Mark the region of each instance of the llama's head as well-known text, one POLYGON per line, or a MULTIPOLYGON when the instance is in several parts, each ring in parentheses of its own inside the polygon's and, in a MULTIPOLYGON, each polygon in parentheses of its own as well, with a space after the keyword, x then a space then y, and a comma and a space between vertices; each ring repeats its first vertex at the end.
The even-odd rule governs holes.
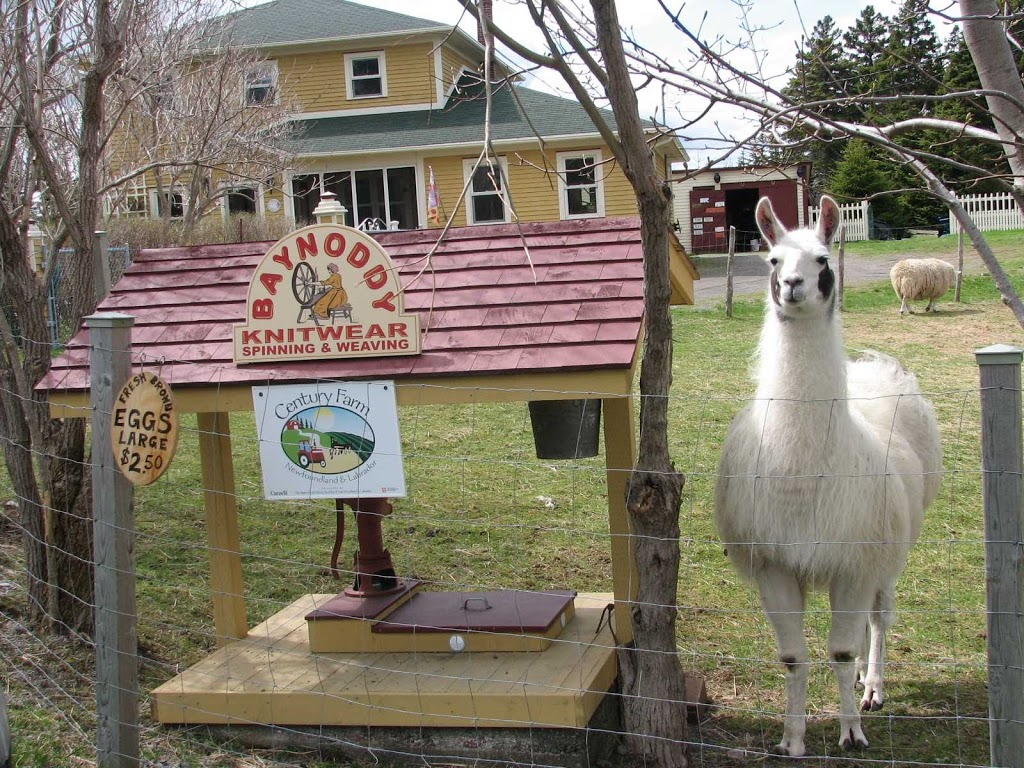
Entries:
POLYGON ((767 197, 761 198, 756 209, 756 221, 761 234, 771 247, 766 259, 771 267, 770 286, 770 298, 777 314, 782 318, 791 318, 832 311, 835 299, 835 276, 829 262, 829 246, 840 222, 840 214, 837 204, 830 197, 822 196, 817 229, 801 229, 789 231, 780 223, 767 197))

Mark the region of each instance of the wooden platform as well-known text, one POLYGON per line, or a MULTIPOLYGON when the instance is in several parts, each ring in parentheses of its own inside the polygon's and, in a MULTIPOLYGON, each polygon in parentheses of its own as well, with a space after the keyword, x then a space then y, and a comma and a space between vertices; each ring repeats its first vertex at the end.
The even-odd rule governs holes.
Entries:
POLYGON ((511 590, 442 592, 418 591, 417 583, 402 583, 402 590, 386 596, 361 598, 342 593, 306 616, 309 646, 312 653, 358 653, 375 652, 420 653, 544 651, 561 634, 573 617, 575 591, 528 592, 511 590))
POLYGON ((576 614, 549 648, 541 652, 383 653, 311 653, 305 616, 333 599, 336 595, 306 595, 250 631, 247 637, 230 643, 152 692, 153 719, 166 724, 216 724, 341 725, 528 728, 547 727, 585 727, 616 676, 615 644, 607 623, 601 624, 602 611, 613 599, 611 594, 582 593, 576 597, 576 614))

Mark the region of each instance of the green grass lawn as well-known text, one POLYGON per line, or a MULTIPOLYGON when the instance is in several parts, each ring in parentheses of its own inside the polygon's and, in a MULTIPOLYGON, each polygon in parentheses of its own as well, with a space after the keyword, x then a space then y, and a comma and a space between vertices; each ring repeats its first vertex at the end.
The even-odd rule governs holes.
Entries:
MULTIPOLYGON (((983 273, 965 279, 962 304, 943 301, 938 313, 900 318, 888 283, 847 290, 844 320, 850 353, 869 347, 895 355, 917 374, 923 389, 931 394, 941 421, 947 475, 898 591, 899 619, 890 640, 886 708, 864 723, 872 748, 864 758, 889 763, 986 765, 988 759, 982 514, 980 500, 978 386, 973 350, 999 341, 1024 345, 1024 335, 983 273)), ((443 588, 612 590, 603 457, 563 463, 535 459, 526 404, 404 408, 401 414, 408 492, 384 527, 399 572, 443 588)), ((774 661, 774 639, 751 588, 739 580, 724 557, 712 523, 711 495, 719 448, 729 421, 754 389, 747 371, 763 314, 760 296, 738 300, 731 320, 719 306, 675 309, 675 355, 670 444, 675 466, 686 474, 681 524, 678 645, 683 665, 704 674, 717 709, 692 734, 696 764, 729 765, 725 750, 742 746, 759 752, 779 740, 784 697, 782 667, 774 661)), ((194 418, 185 417, 177 458, 162 481, 136 492, 139 625, 143 687, 148 690, 204 656, 214 645, 202 487, 194 418)), ((332 502, 265 502, 252 414, 234 414, 231 419, 249 621, 253 626, 306 592, 336 592, 342 587, 325 572, 335 534, 332 502)), ((71 689, 82 705, 62 713, 60 691, 41 696, 9 672, 13 730, 33 746, 16 753, 17 767, 72 764, 70 755, 91 756, 90 674, 69 675, 71 689)), ((836 756, 838 697, 824 655, 828 603, 819 596, 809 605, 808 630, 812 659, 808 752, 836 756)), ((254 765, 230 762, 221 748, 187 732, 147 726, 144 740, 150 757, 173 755, 179 765, 254 765)), ((911 252, 954 258, 955 237, 848 245, 848 258, 877 258, 911 252)), ((1018 286, 1024 286, 1024 233, 993 233, 992 242, 1018 286)), ((39 657, 86 670, 89 656, 49 642, 39 657)), ((340 562, 350 563, 354 542, 349 537, 340 562)), ((6 477, 0 475, 0 496, 12 496, 6 477)), ((3 550, 8 572, 18 549, 3 550)), ((5 649, 4 664, 17 664, 5 649)))

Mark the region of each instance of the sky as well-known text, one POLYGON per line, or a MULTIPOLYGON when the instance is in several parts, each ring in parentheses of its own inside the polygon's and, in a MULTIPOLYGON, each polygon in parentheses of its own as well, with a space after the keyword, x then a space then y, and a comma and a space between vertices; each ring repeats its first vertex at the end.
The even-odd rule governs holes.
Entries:
MULTIPOLYGON (((833 0, 746 0, 749 24, 765 29, 757 35, 758 46, 766 52, 761 66, 766 74, 777 76, 776 84, 784 84, 784 70, 794 62, 797 43, 804 34, 809 34, 815 23, 826 15, 831 15, 840 29, 845 29, 855 21, 864 7, 871 4, 884 15, 891 15, 900 4, 895 0, 876 0, 872 2, 833 0)), ((648 47, 662 55, 681 62, 679 33, 672 29, 656 0, 625 0, 617 3, 621 23, 648 47)), ((723 38, 732 42, 743 37, 740 8, 735 0, 704 0, 700 2, 667 0, 669 7, 682 9, 680 16, 693 28, 701 27, 705 39, 723 38)), ((466 17, 456 0, 355 0, 380 8, 453 25, 459 24, 475 37, 475 20, 466 17)), ((718 107, 694 129, 688 131, 684 143, 696 164, 712 153, 703 149, 707 137, 721 133, 741 135, 746 124, 738 111, 718 107)), ((515 34, 518 40, 539 47, 539 35, 522 6, 503 0, 494 0, 495 22, 515 34)), ((651 88, 639 94, 641 116, 646 118, 661 112, 662 98, 657 89, 651 88)), ((670 119, 696 117, 701 107, 693 100, 679 99, 666 107, 670 119)), ((568 91, 555 74, 548 73, 525 83, 530 87, 566 95, 568 91)), ((750 70, 756 67, 754 56, 747 54, 750 70)))

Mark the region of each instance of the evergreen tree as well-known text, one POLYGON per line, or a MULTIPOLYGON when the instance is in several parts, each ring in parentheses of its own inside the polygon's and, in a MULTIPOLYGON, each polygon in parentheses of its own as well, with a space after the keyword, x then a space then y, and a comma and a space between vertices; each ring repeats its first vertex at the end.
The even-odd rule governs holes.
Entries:
POLYGON ((890 20, 875 9, 871 4, 864 8, 852 27, 843 33, 843 40, 846 50, 846 55, 850 63, 853 77, 849 89, 858 93, 872 93, 875 89, 882 65, 882 59, 889 41, 889 32, 890 20))
MULTIPOLYGON (((829 183, 829 191, 838 199, 845 202, 861 200, 893 190, 902 188, 902 184, 895 177, 893 165, 877 150, 862 140, 854 140, 847 143, 829 183)), ((876 222, 883 222, 897 230, 909 224, 902 195, 884 195, 871 200, 872 209, 876 222)))
MULTIPOLYGON (((980 89, 981 83, 960 29, 955 27, 946 42, 943 87, 945 93, 963 92, 980 89)), ((959 139, 951 148, 950 154, 958 160, 997 173, 1008 173, 1005 156, 999 147, 986 143, 959 139)), ((966 97, 937 104, 936 115, 941 118, 960 121, 989 129, 994 128, 986 105, 982 97, 966 97)), ((991 182, 977 182, 974 175, 951 168, 939 174, 950 180, 960 180, 962 184, 969 184, 969 192, 995 191, 995 185, 991 182)))
MULTIPOLYGON (((833 119, 844 120, 856 113, 856 106, 848 99, 855 91, 849 89, 854 69, 845 53, 842 43, 842 35, 831 16, 826 16, 816 23, 809 38, 803 39, 794 68, 794 75, 782 92, 795 103, 833 102, 820 110, 822 114, 833 119)), ((813 142, 801 159, 812 162, 814 169, 810 185, 813 193, 821 193, 842 152, 842 144, 830 142, 813 142)), ((799 138, 799 134, 790 134, 789 139, 799 138)))
MULTIPOLYGON (((784 90, 786 95, 800 102, 835 100, 844 100, 857 91, 849 89, 853 72, 853 67, 842 46, 842 36, 831 16, 826 16, 816 23, 809 38, 803 39, 794 68, 794 75, 784 90)), ((842 101, 827 109, 828 114, 838 118, 849 112, 849 105, 842 101)))
MULTIPOLYGON (((934 26, 928 17, 928 0, 905 0, 892 22, 887 44, 881 58, 878 76, 878 93, 892 96, 937 94, 943 80, 942 51, 934 26)), ((893 102, 881 111, 888 120, 898 120, 912 117, 928 110, 928 104, 917 101, 893 102)))

